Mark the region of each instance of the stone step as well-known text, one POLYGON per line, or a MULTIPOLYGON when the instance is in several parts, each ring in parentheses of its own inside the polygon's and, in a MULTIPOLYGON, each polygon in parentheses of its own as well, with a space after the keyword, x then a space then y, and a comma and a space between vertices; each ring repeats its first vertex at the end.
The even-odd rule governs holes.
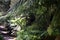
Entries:
POLYGON ((7 34, 10 32, 8 31, 1 31, 0 29, 0 34, 4 35, 8 35, 14 37, 18 36, 17 35, 16 33, 7 34))
POLYGON ((0 30, 5 31, 8 29, 4 27, 6 26, 0 26, 0 30))
POLYGON ((0 34, 4 34, 7 35, 5 34, 12 36, 17 36, 17 33, 13 31, 10 35, 9 32, 10 31, 4 30, 0 30, 0 34))
POLYGON ((17 36, 16 32, 14 31, 10 34, 8 34, 10 30, 6 30, 8 29, 3 26, 0 26, 0 34, 8 35, 13 36, 17 36))
POLYGON ((8 31, 1 31, 0 29, 0 34, 6 34, 10 32, 8 31))
POLYGON ((7 31, 7 28, 0 28, 1 31, 7 31))

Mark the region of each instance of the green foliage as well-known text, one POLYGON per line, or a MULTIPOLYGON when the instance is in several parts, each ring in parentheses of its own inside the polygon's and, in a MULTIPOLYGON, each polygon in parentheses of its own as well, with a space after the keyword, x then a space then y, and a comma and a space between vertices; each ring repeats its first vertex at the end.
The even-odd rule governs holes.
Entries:
POLYGON ((9 14, 10 16, 8 18, 11 16, 11 17, 14 17, 12 18, 12 22, 16 23, 21 26, 21 31, 17 33, 17 40, 41 40, 41 39, 44 39, 47 35, 50 35, 51 36, 51 35, 59 35, 60 34, 60 30, 59 30, 60 29, 60 18, 59 17, 60 17, 60 11, 59 10, 60 10, 60 7, 59 4, 60 4, 60 1, 59 0, 25 0, 25 1, 23 0, 24 1, 24 3, 22 2, 22 4, 17 7, 17 9, 12 12, 11 12, 11 14, 9 14), (30 15, 34 15, 35 18, 33 22, 31 22, 30 18, 33 18, 33 16, 30 15), (13 13, 13 14, 12 13, 13 13), (11 14, 12 14, 12 15, 11 14), (27 25, 28 24, 28 25, 27 25))
POLYGON ((16 23, 19 25, 20 25, 21 29, 20 32, 17 33, 17 40, 39 40, 44 39, 46 36, 51 35, 49 36, 54 35, 59 35, 60 33, 60 29, 59 31, 60 25, 60 17, 59 19, 60 15, 59 12, 60 14, 59 9, 60 8, 59 5, 56 4, 60 4, 58 1, 60 0, 56 1, 58 0, 24 0, 26 1, 22 0, 25 2, 21 2, 23 3, 17 7, 17 8, 10 12, 8 13, 12 13, 8 15, 10 16, 6 18, 8 19, 9 17, 11 20, 11 22, 16 23), (30 18, 34 18, 30 15, 34 15, 35 17, 34 21, 32 23, 30 19, 30 18), (53 15, 53 16, 51 20, 51 15, 53 15))
MULTIPOLYGON (((21 18, 16 20, 16 23, 20 25, 22 27, 23 31, 24 32, 18 32, 20 33, 16 35, 18 35, 17 40, 40 40, 42 38, 40 37, 44 37, 42 36, 46 34, 44 32, 45 30, 46 32, 47 27, 46 26, 47 26, 46 22, 47 24, 47 20, 50 20, 48 19, 49 15, 50 14, 47 14, 46 10, 47 12, 47 8, 43 6, 42 6, 38 3, 41 1, 37 0, 39 1, 34 0, 32 1, 33 0, 28 1, 30 0, 27 1, 18 7, 17 10, 18 14, 17 15, 19 15, 19 14, 22 15, 23 13, 23 17, 21 17, 21 18), (26 25, 26 23, 29 24, 27 23, 28 19, 25 18, 27 17, 27 18, 31 15, 30 14, 32 15, 32 12, 35 16, 35 21, 29 26, 26 25), (46 28, 46 29, 42 29, 45 27, 46 27, 46 28), (32 4, 30 3, 28 2, 32 2, 32 4), (43 33, 44 33, 43 35, 42 33, 43 33), (46 14, 46 15, 45 16, 45 14, 46 14), (43 20, 43 18, 44 18, 44 19, 43 20), (46 20, 46 18, 47 18, 47 19, 46 20)), ((31 18, 32 18, 32 17, 31 16, 31 18)), ((50 21, 48 21, 48 22, 49 22, 50 21)))
POLYGON ((40 36, 39 35, 35 35, 31 34, 27 31, 22 30, 18 33, 19 37, 18 35, 17 40, 40 40, 40 36))

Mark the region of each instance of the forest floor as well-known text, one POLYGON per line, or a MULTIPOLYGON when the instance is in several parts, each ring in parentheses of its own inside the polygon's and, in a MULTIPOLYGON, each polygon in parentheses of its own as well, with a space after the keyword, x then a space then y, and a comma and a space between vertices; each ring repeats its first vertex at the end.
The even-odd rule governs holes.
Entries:
POLYGON ((2 35, 4 40, 16 40, 16 37, 14 37, 10 35, 6 34, 8 33, 8 31, 4 31, 4 26, 0 26, 0 35, 2 35))

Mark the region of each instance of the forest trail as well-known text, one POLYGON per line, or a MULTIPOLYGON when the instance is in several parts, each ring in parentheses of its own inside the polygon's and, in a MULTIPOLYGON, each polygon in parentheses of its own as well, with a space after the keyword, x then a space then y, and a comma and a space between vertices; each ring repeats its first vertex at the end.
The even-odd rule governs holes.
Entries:
POLYGON ((0 26, 0 35, 2 35, 4 40, 16 40, 16 37, 12 36, 8 34, 7 35, 8 31, 5 30, 7 29, 3 27, 5 26, 0 26))

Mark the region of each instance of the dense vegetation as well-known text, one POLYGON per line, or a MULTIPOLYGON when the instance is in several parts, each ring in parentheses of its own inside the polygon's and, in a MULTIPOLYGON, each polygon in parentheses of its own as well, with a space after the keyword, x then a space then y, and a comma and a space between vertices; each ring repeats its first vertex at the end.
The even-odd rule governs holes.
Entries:
MULTIPOLYGON (((24 0, 19 3, 18 4, 20 5, 15 6, 15 7, 12 12, 11 10, 7 15, 7 16, 4 17, 4 18, 7 18, 4 20, 8 19, 10 17, 9 21, 10 19, 10 21, 19 25, 20 25, 21 29, 18 33, 17 31, 17 40, 55 40, 59 34, 60 37, 60 17, 59 19, 60 15, 60 7, 59 3, 60 5, 60 0, 24 0)), ((3 18, 2 16, 2 18, 0 18, 0 19, 4 19, 3 18)))

